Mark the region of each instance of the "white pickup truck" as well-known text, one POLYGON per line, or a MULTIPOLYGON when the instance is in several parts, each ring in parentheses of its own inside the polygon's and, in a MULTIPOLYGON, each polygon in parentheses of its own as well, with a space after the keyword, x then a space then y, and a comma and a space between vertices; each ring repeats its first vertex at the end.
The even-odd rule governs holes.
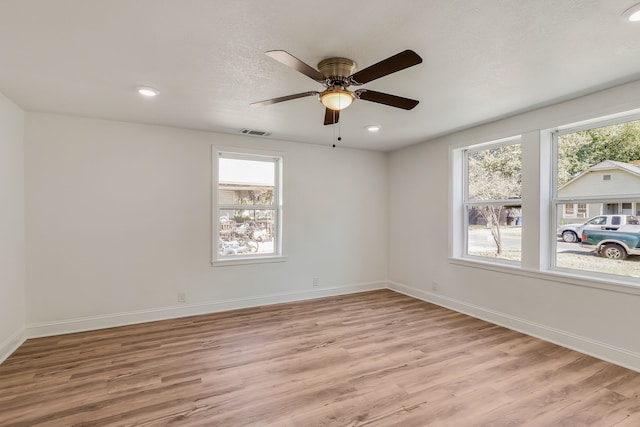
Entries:
POLYGON ((600 215, 589 219, 585 223, 567 224, 557 229, 557 237, 568 243, 572 243, 581 242, 582 230, 616 230, 622 226, 628 224, 640 224, 638 217, 630 215, 600 215))

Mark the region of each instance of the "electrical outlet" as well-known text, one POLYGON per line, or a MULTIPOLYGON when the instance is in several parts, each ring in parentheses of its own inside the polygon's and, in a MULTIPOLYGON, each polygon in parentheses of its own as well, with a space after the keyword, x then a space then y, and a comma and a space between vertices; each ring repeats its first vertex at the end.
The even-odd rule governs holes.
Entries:
POLYGON ((316 287, 319 286, 319 278, 317 277, 313 277, 312 282, 312 286, 316 287))
POLYGON ((182 292, 179 292, 178 295, 178 302, 181 303, 185 303, 186 301, 186 293, 182 292))
POLYGON ((432 289, 434 292, 438 292, 439 288, 439 286, 437 282, 436 281, 432 281, 432 289))

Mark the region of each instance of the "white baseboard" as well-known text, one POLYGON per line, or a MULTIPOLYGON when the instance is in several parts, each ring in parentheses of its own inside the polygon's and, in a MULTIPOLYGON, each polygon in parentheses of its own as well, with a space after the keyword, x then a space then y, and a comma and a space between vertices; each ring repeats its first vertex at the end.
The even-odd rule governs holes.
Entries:
POLYGON ((388 288, 394 291, 459 312, 480 319, 571 349, 623 367, 640 372, 640 354, 636 353, 588 338, 539 324, 520 318, 481 307, 435 293, 414 288, 400 283, 389 281, 388 288))
POLYGON ((266 295, 253 297, 232 299, 205 303, 185 304, 169 307, 79 318, 28 325, 27 330, 28 338, 42 337, 114 327, 203 314, 289 302, 375 290, 387 289, 387 283, 381 281, 348 285, 335 287, 266 295))
POLYGON ((24 343, 27 338, 27 334, 26 329, 22 328, 10 336, 1 343, 0 344, 0 364, 5 360, 19 347, 24 343))

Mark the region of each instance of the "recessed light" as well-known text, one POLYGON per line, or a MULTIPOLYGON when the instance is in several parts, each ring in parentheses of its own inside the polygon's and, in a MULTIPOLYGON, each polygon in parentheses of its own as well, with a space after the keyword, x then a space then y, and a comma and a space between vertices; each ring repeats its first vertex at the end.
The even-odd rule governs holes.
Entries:
POLYGON ((631 7, 624 12, 623 11, 622 17, 626 20, 633 22, 639 22, 640 20, 640 3, 637 4, 631 7))
POLYGON ((146 97, 153 97, 158 96, 160 92, 156 89, 151 87, 145 86, 141 86, 137 88, 137 92, 141 95, 142 95, 146 97))
POLYGON ((381 128, 381 126, 379 125, 369 125, 365 126, 365 129, 370 132, 378 132, 381 128))

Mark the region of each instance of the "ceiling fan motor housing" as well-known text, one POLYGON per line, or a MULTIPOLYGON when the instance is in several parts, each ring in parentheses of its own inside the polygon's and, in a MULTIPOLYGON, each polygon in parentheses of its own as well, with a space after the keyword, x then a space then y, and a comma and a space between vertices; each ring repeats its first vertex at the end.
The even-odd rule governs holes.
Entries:
POLYGON ((342 87, 347 86, 347 78, 356 72, 357 68, 357 65, 354 61, 347 58, 342 58, 338 57, 336 58, 327 58, 318 63, 318 70, 326 77, 330 80, 329 85, 333 86, 339 83, 342 87))

